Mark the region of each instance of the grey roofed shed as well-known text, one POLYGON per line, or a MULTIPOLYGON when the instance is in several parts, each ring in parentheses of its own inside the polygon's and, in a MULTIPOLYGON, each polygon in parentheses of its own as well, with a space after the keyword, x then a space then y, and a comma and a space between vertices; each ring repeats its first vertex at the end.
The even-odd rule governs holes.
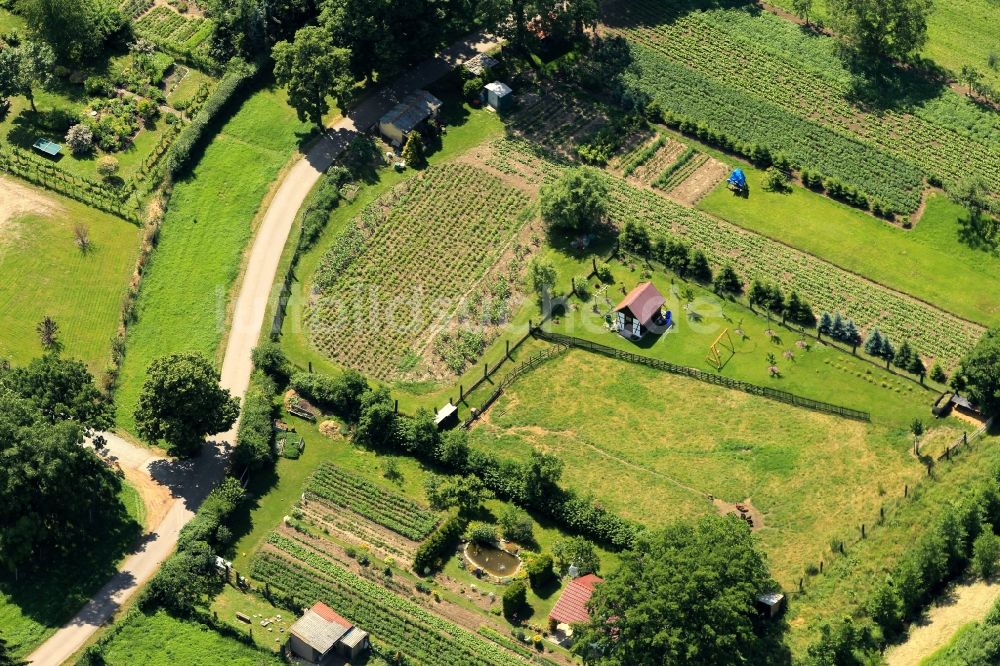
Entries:
POLYGON ((485 85, 484 90, 484 103, 498 112, 508 110, 513 102, 513 92, 511 88, 504 83, 499 81, 495 81, 485 85))
POLYGON ((359 645, 363 644, 364 640, 368 638, 368 633, 356 627, 352 627, 340 640, 341 643, 351 649, 357 648, 359 645))
POLYGON ((289 630, 290 634, 299 639, 319 655, 326 655, 337 642, 351 630, 351 626, 345 626, 339 622, 328 620, 312 609, 308 609, 300 619, 295 622, 289 630))
POLYGON ((436 412, 435 423, 439 428, 443 428, 451 426, 455 422, 457 422, 458 408, 450 402, 436 412))
POLYGON ((405 97, 379 120, 379 131, 394 145, 402 144, 407 135, 427 119, 435 116, 442 105, 441 101, 430 93, 424 90, 419 90, 405 97))
POLYGON ((485 54, 478 54, 467 61, 463 65, 468 71, 477 76, 481 75, 494 67, 498 64, 497 60, 489 55, 485 54))

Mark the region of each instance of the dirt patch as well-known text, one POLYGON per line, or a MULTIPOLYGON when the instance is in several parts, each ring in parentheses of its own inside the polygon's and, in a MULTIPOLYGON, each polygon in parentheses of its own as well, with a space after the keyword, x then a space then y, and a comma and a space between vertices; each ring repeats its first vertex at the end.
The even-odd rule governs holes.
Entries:
POLYGON ((729 171, 729 167, 720 161, 710 158, 687 178, 670 192, 670 198, 682 204, 690 206, 695 204, 726 177, 729 171))
POLYGON ((170 508, 174 500, 168 488, 153 480, 146 471, 127 467, 121 467, 126 479, 131 486, 137 490, 145 506, 145 518, 144 531, 148 531, 158 525, 163 519, 170 508))
POLYGON ((25 214, 31 213, 43 215, 50 215, 64 210, 55 200, 32 188, 20 184, 13 180, 6 178, 0 178, 0 246, 16 237, 15 218, 25 214))
POLYGON ((918 622, 913 625, 905 642, 890 649, 886 654, 886 663, 890 666, 907 666, 920 663, 922 659, 932 654, 946 643, 961 626, 983 619, 1000 595, 1000 581, 977 581, 958 585, 948 591, 930 611, 918 622))
POLYGON ((753 531, 758 530, 764 526, 764 516, 762 512, 754 506, 749 498, 741 502, 735 503, 729 503, 715 497, 712 502, 721 515, 734 514, 748 521, 753 531))

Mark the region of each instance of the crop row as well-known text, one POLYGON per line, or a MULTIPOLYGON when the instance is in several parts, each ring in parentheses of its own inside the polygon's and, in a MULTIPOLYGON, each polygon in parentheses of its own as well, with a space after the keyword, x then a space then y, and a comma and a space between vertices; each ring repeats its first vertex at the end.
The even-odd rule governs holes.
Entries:
POLYGON ((380 198, 367 206, 321 260, 313 285, 315 302, 304 316, 314 345, 333 360, 383 380, 400 376, 406 357, 424 346, 435 325, 445 324, 458 309, 463 298, 503 252, 525 221, 529 200, 523 193, 483 170, 464 164, 438 165, 384 193, 380 198))
POLYGON ((267 542, 298 562, 294 562, 268 552, 257 554, 251 568, 252 578, 308 600, 319 599, 371 633, 392 650, 398 650, 416 659, 417 663, 434 665, 481 664, 485 666, 520 666, 524 661, 446 620, 372 582, 347 571, 316 551, 275 532, 267 542))
POLYGON ((847 181, 897 207, 906 198, 908 211, 916 206, 912 193, 914 170, 952 183, 968 175, 986 175, 1000 168, 1000 144, 997 120, 950 91, 935 91, 919 104, 868 112, 849 101, 851 81, 826 40, 805 37, 770 15, 754 16, 738 9, 695 12, 667 21, 660 4, 644 0, 630 5, 634 21, 620 32, 640 47, 633 50, 642 72, 637 81, 668 109, 714 125, 717 130, 782 151, 795 162, 847 181), (870 190, 877 181, 868 177, 889 155, 907 164, 897 177, 884 170, 879 175, 890 180, 895 193, 870 190), (849 149, 844 140, 862 143, 868 150, 849 149), (832 148, 834 154, 822 160, 826 147, 832 148))
POLYGON ((205 19, 197 17, 186 17, 165 6, 158 6, 138 20, 135 27, 139 33, 157 39, 193 47, 195 44, 184 44, 197 34, 201 33, 205 19))
MULTIPOLYGON (((619 225, 630 219, 644 222, 653 233, 663 233, 683 239, 704 252, 714 266, 732 264, 747 283, 755 279, 779 283, 787 291, 795 290, 820 311, 843 312, 865 330, 876 326, 895 341, 908 340, 923 356, 937 358, 946 366, 952 366, 981 336, 983 328, 936 307, 855 275, 819 258, 704 213, 675 203, 650 190, 631 186, 622 179, 608 174, 607 179, 610 192, 609 210, 612 221, 619 225)), ((494 143, 492 162, 500 169, 530 169, 550 180, 559 173, 561 167, 545 160, 544 155, 524 142, 501 139, 494 143)))
POLYGON ((403 496, 390 492, 329 463, 324 463, 317 470, 307 486, 309 492, 322 499, 355 512, 412 540, 419 541, 432 531, 437 523, 437 515, 403 496))
POLYGON ((119 7, 123 15, 133 19, 137 18, 153 6, 155 0, 124 0, 119 7))
POLYGON ((667 191, 671 190, 682 182, 696 170, 708 161, 708 156, 697 152, 692 148, 688 148, 677 160, 660 174, 653 183, 654 187, 667 191))

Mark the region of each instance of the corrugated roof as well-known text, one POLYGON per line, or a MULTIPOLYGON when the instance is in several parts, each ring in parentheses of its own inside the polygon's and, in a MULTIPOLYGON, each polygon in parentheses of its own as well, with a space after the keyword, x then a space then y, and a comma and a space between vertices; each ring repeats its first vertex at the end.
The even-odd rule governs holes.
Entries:
POLYGON ((348 647, 353 648, 358 646, 368 635, 368 633, 354 626, 346 635, 341 638, 339 642, 348 647))
POLYGON ((499 81, 495 81, 490 83, 486 84, 485 88, 488 90, 501 97, 511 93, 512 89, 504 83, 499 81))
POLYGON ((559 623, 572 624, 586 622, 590 619, 586 608, 586 604, 592 596, 594 586, 604 580, 592 573, 570 581, 564 589, 549 616, 559 623))
POLYGON ((392 125, 405 133, 411 131, 440 108, 442 104, 440 100, 425 90, 419 90, 408 95, 381 118, 380 124, 392 125))
POLYGON ((457 412, 457 406, 449 403, 436 412, 435 423, 439 424, 450 417, 457 412))
POLYGON ((305 612, 302 617, 293 624, 289 631, 320 654, 325 654, 343 637, 351 630, 352 624, 324 604, 318 603, 305 612))
POLYGON ((638 285, 630 291, 614 310, 618 312, 626 309, 645 326, 665 303, 665 299, 651 282, 645 282, 638 285))

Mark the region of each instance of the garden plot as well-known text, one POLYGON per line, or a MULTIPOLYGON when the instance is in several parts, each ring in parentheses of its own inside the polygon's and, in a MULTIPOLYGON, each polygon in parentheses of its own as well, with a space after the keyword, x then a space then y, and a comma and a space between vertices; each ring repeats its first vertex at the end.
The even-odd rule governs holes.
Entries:
POLYGON ((203 18, 194 16, 188 17, 166 6, 158 5, 139 19, 135 25, 137 33, 154 41, 177 45, 189 49, 194 49, 200 46, 207 46, 209 36, 211 32, 211 22, 203 18))
MULTIPOLYGON (((982 326, 842 269, 828 262, 727 222, 676 203, 649 189, 634 187, 622 179, 608 175, 610 194, 609 209, 612 222, 619 224, 628 219, 645 222, 652 233, 662 233, 684 239, 703 251, 715 267, 732 263, 747 283, 755 279, 778 283, 787 291, 795 290, 818 311, 842 312, 865 330, 877 326, 896 343, 906 340, 927 360, 937 359, 946 367, 954 366, 962 355, 974 345, 984 330, 982 326)), ((503 139, 494 148, 495 168, 515 171, 528 168, 552 178, 561 167, 548 161, 530 145, 503 139)))
MULTIPOLYGON (((522 258, 528 247, 516 239, 528 219, 528 196, 493 174, 470 165, 453 163, 437 166, 395 187, 368 206, 331 246, 321 261, 313 284, 313 297, 304 317, 313 344, 332 360, 380 379, 429 377, 444 372, 434 355, 432 339, 457 316, 469 324, 470 335, 482 335, 484 327, 504 320, 517 262, 507 264, 508 274, 489 273, 507 254, 522 258)), ((484 341, 469 346, 483 348, 484 341)))
POLYGON ((675 185, 670 190, 670 197, 684 205, 694 205, 725 178, 729 172, 729 166, 709 156, 702 156, 705 158, 675 185))
POLYGON ((651 185, 653 181, 680 157, 685 151, 685 145, 680 142, 661 136, 646 147, 646 149, 626 164, 621 174, 631 182, 645 186, 651 185), (647 151, 655 149, 647 157, 647 151))
POLYGON ((1000 120, 947 88, 927 90, 928 84, 916 78, 906 81, 909 94, 921 97, 919 104, 903 100, 879 100, 885 107, 872 112, 850 103, 851 77, 835 55, 833 39, 807 35, 798 27, 770 14, 734 9, 710 9, 680 13, 648 0, 620 4, 607 18, 611 32, 629 39, 639 74, 628 76, 673 114, 704 125, 744 143, 763 145, 806 167, 846 182, 901 213, 916 210, 925 177, 935 177, 949 184, 974 175, 989 178, 1000 166, 1000 120))
MULTIPOLYGON (((354 574, 327 554, 314 546, 304 537, 273 533, 268 540, 268 547, 255 556, 250 572, 252 578, 273 588, 298 597, 321 601, 334 608, 347 619, 370 632, 377 647, 392 652, 398 652, 410 661, 431 666, 464 663, 474 663, 486 666, 515 666, 526 662, 513 654, 406 599, 380 584, 354 574)), ((401 593, 411 595, 410 589, 389 579, 385 584, 400 588, 401 593)))

